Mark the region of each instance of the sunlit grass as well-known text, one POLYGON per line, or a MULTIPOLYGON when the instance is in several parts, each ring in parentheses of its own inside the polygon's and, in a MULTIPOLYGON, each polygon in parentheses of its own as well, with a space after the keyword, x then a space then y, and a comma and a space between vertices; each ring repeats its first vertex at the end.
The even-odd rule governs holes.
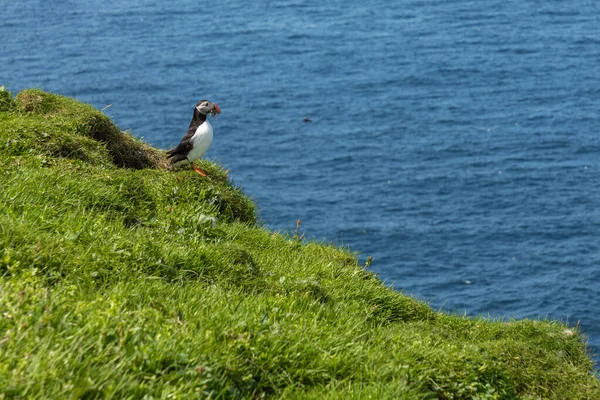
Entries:
POLYGON ((326 399, 396 398, 401 399, 508 399, 512 398, 599 399, 600 389, 578 329, 553 321, 497 321, 436 313, 427 304, 389 289, 346 249, 303 240, 299 225, 289 235, 270 232, 257 223, 254 204, 228 181, 224 168, 204 160, 200 165, 209 175, 204 179, 190 170, 169 171, 163 153, 121 132, 109 119, 88 105, 33 89, 13 98, 0 90, 0 389, 5 398, 253 398, 268 397, 326 399))

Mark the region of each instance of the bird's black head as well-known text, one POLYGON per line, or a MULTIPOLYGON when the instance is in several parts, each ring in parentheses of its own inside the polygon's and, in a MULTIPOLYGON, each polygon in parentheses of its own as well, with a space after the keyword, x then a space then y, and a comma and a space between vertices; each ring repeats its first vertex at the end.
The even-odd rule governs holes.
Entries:
POLYGON ((219 107, 215 104, 210 101, 206 100, 200 100, 196 105, 194 113, 195 117, 197 113, 201 114, 205 116, 209 115, 214 116, 221 113, 221 111, 219 107))

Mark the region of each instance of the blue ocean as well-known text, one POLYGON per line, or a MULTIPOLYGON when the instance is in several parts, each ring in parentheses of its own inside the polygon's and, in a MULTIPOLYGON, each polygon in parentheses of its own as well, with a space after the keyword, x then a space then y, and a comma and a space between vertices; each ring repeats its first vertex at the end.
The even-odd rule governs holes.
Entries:
POLYGON ((176 145, 187 128, 196 101, 209 98, 220 106, 223 114, 211 121, 216 135, 206 157, 225 165, 234 181, 258 202, 262 222, 272 230, 292 231, 298 218, 305 237, 348 246, 363 260, 372 255, 372 268, 390 285, 450 312, 505 318, 551 318, 581 326, 596 354, 600 348, 600 53, 600 3, 591 1, 469 0, 341 1, 192 1, 106 0, 45 2, 26 0, 3 2, 0 17, 0 83, 13 93, 32 86, 77 98, 105 111, 120 127, 163 149, 176 145))

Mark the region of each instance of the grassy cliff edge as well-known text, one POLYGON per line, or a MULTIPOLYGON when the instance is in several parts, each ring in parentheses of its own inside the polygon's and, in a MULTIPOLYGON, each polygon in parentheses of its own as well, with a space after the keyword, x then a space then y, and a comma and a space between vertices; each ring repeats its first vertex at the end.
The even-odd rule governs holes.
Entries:
POLYGON ((149 398, 328 398, 469 399, 600 399, 600 385, 579 329, 549 320, 496 321, 435 312, 427 304, 388 288, 346 249, 269 231, 257 223, 254 203, 230 183, 223 168, 205 160, 199 165, 210 175, 203 179, 190 170, 170 170, 162 152, 123 132, 98 110, 72 99, 31 88, 13 96, 0 87, 0 398, 149 398))

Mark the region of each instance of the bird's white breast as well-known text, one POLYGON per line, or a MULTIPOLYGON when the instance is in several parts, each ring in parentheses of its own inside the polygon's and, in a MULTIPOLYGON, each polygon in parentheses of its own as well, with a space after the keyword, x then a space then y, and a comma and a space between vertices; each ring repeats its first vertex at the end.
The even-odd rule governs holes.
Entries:
POLYGON ((187 157, 190 162, 201 158, 211 145, 213 137, 213 131, 212 127, 208 121, 206 121, 197 128, 195 133, 192 137, 193 147, 191 151, 189 152, 187 157))

